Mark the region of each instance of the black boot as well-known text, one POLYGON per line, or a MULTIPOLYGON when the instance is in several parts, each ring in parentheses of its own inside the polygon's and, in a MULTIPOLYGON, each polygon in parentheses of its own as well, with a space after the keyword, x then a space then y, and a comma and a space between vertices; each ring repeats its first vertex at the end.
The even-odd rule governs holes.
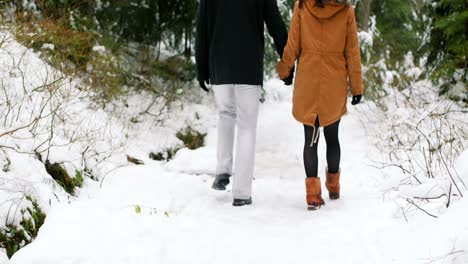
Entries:
POLYGON ((252 204, 252 198, 247 198, 249 199, 234 199, 233 204, 233 206, 241 206, 248 205, 252 204))
POLYGON ((229 179, 231 175, 227 174, 218 174, 215 179, 212 185, 212 188, 216 190, 226 190, 226 186, 230 183, 230 180, 229 179))

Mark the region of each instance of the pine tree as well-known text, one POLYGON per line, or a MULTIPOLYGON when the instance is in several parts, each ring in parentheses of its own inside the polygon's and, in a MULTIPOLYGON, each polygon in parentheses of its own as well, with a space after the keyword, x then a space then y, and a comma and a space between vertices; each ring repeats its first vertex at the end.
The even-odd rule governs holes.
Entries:
MULTIPOLYGON (((433 27, 430 36, 428 64, 436 68, 433 76, 436 80, 441 79, 448 83, 454 84, 458 81, 467 82, 467 57, 468 41, 467 37, 468 27, 468 4, 466 0, 436 0, 431 3, 431 7, 433 18, 433 27), (459 74, 454 74, 458 71, 459 74)), ((450 89, 450 85, 443 85, 442 93, 446 92, 450 89)))
POLYGON ((419 42, 414 31, 414 26, 415 20, 412 15, 414 8, 414 1, 400 0, 373 0, 371 6, 372 14, 376 16, 376 21, 379 32, 379 37, 374 40, 374 51, 379 54, 385 54, 389 52, 389 57, 394 63, 401 61, 408 52, 417 50, 419 42))

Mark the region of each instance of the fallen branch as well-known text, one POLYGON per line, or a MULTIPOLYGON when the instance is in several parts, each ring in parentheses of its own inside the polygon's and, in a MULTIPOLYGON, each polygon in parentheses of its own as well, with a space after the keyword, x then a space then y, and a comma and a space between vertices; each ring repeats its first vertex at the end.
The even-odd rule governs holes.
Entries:
POLYGON ((1 134, 0 133, 0 138, 5 136, 10 135, 20 130, 25 129, 29 127, 39 120, 39 118, 35 118, 32 122, 24 126, 8 131, 1 134))
POLYGON ((428 212, 413 202, 411 199, 408 198, 406 199, 408 203, 412 204, 414 206, 418 209, 422 211, 428 215, 434 218, 438 218, 439 217, 428 212))

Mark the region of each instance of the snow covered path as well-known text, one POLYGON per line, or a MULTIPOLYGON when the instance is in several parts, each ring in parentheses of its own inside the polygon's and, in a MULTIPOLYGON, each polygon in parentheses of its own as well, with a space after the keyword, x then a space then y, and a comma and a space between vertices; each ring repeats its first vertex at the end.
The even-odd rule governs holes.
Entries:
MULTIPOLYGON (((11 260, 10 264, 83 264, 204 263, 370 263, 427 263, 436 258, 436 263, 468 263, 467 255, 457 253, 445 258, 455 244, 468 250, 468 240, 455 241, 458 235, 468 235, 468 227, 463 220, 449 214, 435 220, 428 217, 420 218, 417 225, 394 217, 395 208, 391 202, 383 200, 380 172, 371 166, 372 149, 361 125, 357 109, 349 106, 350 113, 343 119, 340 130, 342 147, 342 198, 337 201, 330 201, 325 190, 326 206, 315 212, 306 211, 302 158, 303 128, 291 117, 289 100, 263 103, 259 121, 256 173, 252 206, 237 208, 231 207, 232 199, 230 191, 218 192, 210 189, 215 161, 216 130, 213 126, 210 130, 207 147, 193 151, 183 150, 168 164, 145 160, 146 165, 120 168, 107 176, 101 189, 94 187, 83 190, 78 201, 52 208, 36 240, 17 253, 11 260), (137 214, 136 205, 142 209, 137 214)), ((319 144, 320 158, 320 176, 324 177, 325 163, 325 144, 322 136, 319 144)), ((467 205, 466 201, 461 201, 452 208, 467 205)), ((216 117, 212 112, 213 123, 216 117)))

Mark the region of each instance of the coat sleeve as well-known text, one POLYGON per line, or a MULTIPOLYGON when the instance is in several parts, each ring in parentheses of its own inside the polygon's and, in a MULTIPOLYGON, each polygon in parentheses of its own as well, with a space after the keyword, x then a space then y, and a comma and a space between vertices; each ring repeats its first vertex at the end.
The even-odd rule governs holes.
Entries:
POLYGON ((352 95, 363 95, 363 89, 362 70, 360 52, 357 30, 354 8, 350 7, 349 10, 347 24, 347 34, 345 50, 345 54, 347 69, 351 90, 352 95))
POLYGON ((286 44, 288 36, 286 26, 282 18, 277 4, 277 0, 265 0, 264 5, 264 18, 269 34, 273 38, 276 50, 280 57, 282 56, 284 48, 286 44))
POLYGON ((300 20, 301 20, 299 7, 298 0, 294 7, 293 16, 291 22, 289 34, 287 42, 282 58, 277 67, 278 73, 281 80, 286 79, 290 74, 291 69, 295 66, 295 61, 299 58, 301 51, 301 24, 300 20))
POLYGON ((197 13, 196 26, 195 56, 197 68, 197 77, 199 81, 206 81, 210 79, 209 72, 209 44, 207 30, 207 7, 206 0, 200 0, 197 13))

